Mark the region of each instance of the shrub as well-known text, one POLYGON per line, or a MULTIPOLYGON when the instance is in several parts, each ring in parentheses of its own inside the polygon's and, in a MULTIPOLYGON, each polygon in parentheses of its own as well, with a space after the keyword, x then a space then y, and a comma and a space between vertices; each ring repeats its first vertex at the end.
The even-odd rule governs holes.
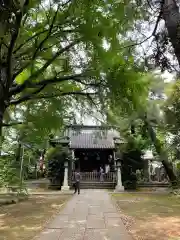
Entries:
POLYGON ((20 180, 19 176, 20 174, 17 168, 14 167, 12 161, 10 159, 6 158, 0 158, 0 186, 3 187, 7 187, 15 185, 20 185, 20 180))
POLYGON ((52 184, 61 187, 64 179, 64 163, 65 161, 70 159, 69 154, 69 152, 67 148, 60 147, 56 147, 54 148, 50 148, 47 153, 46 155, 47 167, 47 175, 52 184))

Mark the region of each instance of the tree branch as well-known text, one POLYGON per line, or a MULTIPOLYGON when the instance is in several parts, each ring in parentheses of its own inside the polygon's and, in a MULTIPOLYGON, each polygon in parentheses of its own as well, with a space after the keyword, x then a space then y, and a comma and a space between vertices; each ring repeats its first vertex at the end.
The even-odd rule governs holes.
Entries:
POLYGON ((58 97, 62 97, 66 96, 75 95, 85 96, 91 99, 91 95, 95 95, 98 93, 96 92, 92 93, 88 93, 79 91, 74 91, 70 92, 66 92, 59 94, 42 95, 33 96, 33 95, 20 98, 16 100, 12 100, 10 101, 10 105, 17 105, 26 101, 32 100, 49 99, 58 97))
MULTIPOLYGON (((13 96, 11 95, 19 93, 22 91, 28 86, 34 86, 32 82, 31 81, 35 78, 37 77, 47 69, 53 62, 54 61, 62 54, 67 51, 74 46, 79 42, 81 41, 81 39, 77 39, 68 45, 57 52, 54 56, 54 57, 49 60, 45 63, 43 67, 42 67, 33 74, 26 80, 25 80, 23 84, 19 85, 15 86, 17 87, 12 87, 9 92, 9 96, 13 96)), ((55 82, 63 81, 68 80, 73 78, 68 76, 64 76, 66 77, 58 78, 60 80, 57 80, 57 78, 54 78, 55 82)), ((35 87, 38 86, 45 84, 47 80, 43 80, 45 81, 40 82, 35 85, 35 87)), ((52 82, 47 82, 47 84, 46 85, 51 83, 52 82)), ((51 81, 53 79, 49 80, 51 81)))
POLYGON ((137 43, 131 44, 123 47, 123 48, 127 48, 137 46, 142 44, 148 40, 153 37, 155 37, 156 32, 158 27, 158 25, 161 19, 162 15, 162 9, 161 9, 156 21, 156 23, 153 31, 150 36, 147 37, 143 40, 137 43))
POLYGON ((48 31, 48 29, 46 29, 44 30, 39 32, 35 34, 29 38, 24 42, 17 47, 13 52, 13 54, 15 54, 24 46, 29 42, 35 38, 36 37, 37 37, 42 34, 48 31))
POLYGON ((32 59, 34 60, 36 58, 37 54, 47 40, 50 36, 52 32, 54 24, 56 20, 57 14, 60 6, 59 4, 52 20, 52 22, 50 26, 47 34, 45 38, 41 41, 39 45, 36 49, 33 55, 32 59))
POLYGON ((23 14, 26 10, 27 7, 29 3, 29 0, 25 0, 24 4, 22 9, 17 11, 15 15, 16 19, 14 29, 12 26, 12 35, 8 49, 7 56, 7 69, 6 73, 7 75, 6 88, 8 89, 12 82, 13 82, 12 73, 12 60, 13 52, 17 38, 18 38, 19 31, 21 26, 21 22, 22 20, 23 14))
POLYGON ((33 74, 31 75, 33 76, 28 77, 30 78, 26 80, 29 81, 30 81, 34 78, 38 76, 50 66, 59 56, 65 52, 71 50, 69 49, 75 46, 75 45, 81 41, 81 39, 78 39, 72 42, 68 45, 57 52, 54 56, 54 57, 49 60, 45 63, 43 67, 38 70, 33 74))
POLYGON ((11 123, 2 123, 2 127, 9 127, 19 125, 24 124, 24 122, 13 122, 11 123))
POLYGON ((21 92, 27 87, 35 88, 40 87, 45 85, 46 86, 50 84, 58 83, 61 82, 69 80, 75 80, 81 77, 83 77, 83 75, 81 74, 77 74, 73 75, 69 75, 60 77, 56 77, 48 79, 46 79, 36 83, 28 82, 30 81, 25 81, 23 84, 14 86, 15 87, 11 87, 9 91, 10 96, 17 94, 21 92))
MULTIPOLYGON (((27 94, 23 96, 20 98, 18 99, 21 99, 23 101, 24 98, 25 100, 31 98, 35 97, 33 96, 41 92, 46 86, 47 85, 42 85, 41 87, 37 89, 33 92, 29 94, 27 94)), ((10 104, 12 100, 13 101, 12 99, 10 102, 10 104)))
POLYGON ((7 57, 7 84, 6 82, 7 86, 8 88, 12 80, 12 60, 13 50, 18 36, 21 22, 22 18, 22 12, 20 12, 16 14, 16 25, 15 30, 12 34, 12 36, 8 50, 7 57))

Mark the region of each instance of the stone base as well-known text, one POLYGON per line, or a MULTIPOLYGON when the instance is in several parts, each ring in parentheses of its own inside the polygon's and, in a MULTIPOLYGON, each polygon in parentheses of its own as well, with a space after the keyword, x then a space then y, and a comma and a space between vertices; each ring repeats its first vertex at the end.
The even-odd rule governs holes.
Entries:
POLYGON ((62 186, 61 189, 61 191, 69 191, 70 189, 70 187, 68 186, 62 186))
POLYGON ((113 191, 118 192, 124 192, 124 186, 116 186, 115 190, 113 191))

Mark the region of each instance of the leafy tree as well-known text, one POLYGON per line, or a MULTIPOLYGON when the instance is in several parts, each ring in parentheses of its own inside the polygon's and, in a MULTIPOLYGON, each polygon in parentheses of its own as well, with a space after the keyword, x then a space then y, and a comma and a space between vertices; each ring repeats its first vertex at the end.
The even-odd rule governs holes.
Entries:
POLYGON ((173 159, 175 160, 179 160, 180 159, 179 150, 179 126, 180 112, 179 105, 180 87, 179 89, 180 83, 178 79, 171 87, 168 98, 166 101, 164 108, 166 121, 167 127, 166 127, 168 132, 169 132, 171 138, 170 145, 170 149, 173 155, 173 159))
POLYGON ((150 66, 161 66, 163 70, 168 68, 163 51, 168 51, 169 42, 164 40, 170 40, 178 59, 178 22, 179 16, 176 0, 164 1, 152 6, 158 10, 157 20, 151 35, 141 41, 138 33, 138 42, 134 37, 138 31, 143 29, 143 23, 151 22, 153 14, 153 24, 156 17, 153 13, 155 9, 150 9, 152 2, 127 1, 126 3, 117 1, 52 1, 46 2, 38 0, 34 1, 17 1, 2 2, 1 10, 2 14, 0 20, 2 25, 0 47, 1 54, 0 59, 0 127, 16 124, 16 119, 20 124, 20 136, 24 139, 34 139, 35 135, 26 130, 35 129, 38 143, 42 141, 43 136, 49 134, 52 130, 49 123, 45 123, 44 119, 53 120, 58 125, 59 119, 63 125, 65 118, 69 118, 71 110, 79 104, 81 108, 87 109, 90 100, 99 109, 109 111, 110 108, 119 118, 122 112, 129 121, 133 133, 136 119, 143 121, 145 128, 148 132, 150 137, 168 172, 172 181, 175 177, 167 164, 168 160, 164 148, 164 144, 158 139, 155 130, 163 122, 151 113, 154 113, 150 108, 155 109, 147 99, 153 91, 149 89, 149 83, 152 78, 151 74, 146 74, 150 66), (143 61, 140 59, 141 53, 138 47, 152 37, 156 42, 157 46, 153 50, 152 56, 145 55, 143 61), (166 33, 159 30, 160 21, 163 16, 168 31, 169 39, 166 33), (20 115, 16 116, 12 114, 14 109, 18 109, 20 115), (23 103, 29 101, 29 106, 23 103), (12 109, 9 115, 7 110, 12 109), (171 14, 176 11, 175 15, 171 14))
MULTIPOLYGON (((165 139, 165 137, 161 140, 158 133, 165 131, 164 124, 164 119, 162 115, 160 110, 160 106, 152 99, 152 94, 149 95, 149 93, 152 93, 152 87, 149 81, 149 91, 145 94, 147 94, 145 98, 145 96, 137 96, 138 99, 139 97, 139 104, 134 106, 134 101, 129 101, 129 105, 127 109, 128 111, 126 115, 127 115, 127 119, 129 119, 129 129, 130 131, 130 126, 137 120, 142 122, 143 127, 141 129, 142 132, 140 133, 144 135, 144 137, 149 137, 160 160, 165 168, 170 180, 171 180, 172 184, 176 184, 177 179, 172 166, 168 158, 168 154, 166 150, 165 139), (149 100, 148 95, 151 96, 149 100), (131 106, 130 110, 129 106, 131 106)), ((120 111, 120 102, 116 97, 116 103, 114 100, 111 104, 111 109, 112 113, 116 116, 122 116, 122 111, 120 111)), ((138 80, 141 81, 141 78, 138 80)), ((155 100, 155 96, 154 94, 154 98, 155 100)))
POLYGON ((147 139, 146 139, 141 136, 143 134, 142 133, 137 131, 137 127, 136 130, 136 134, 134 134, 126 138, 127 143, 125 145, 123 149, 121 150, 123 155, 122 172, 122 179, 127 189, 136 189, 137 178, 136 177, 136 171, 139 170, 146 170, 146 163, 143 159, 144 150, 147 148, 147 143, 148 143, 147 139))
MULTIPOLYGON (((84 96, 89 97, 97 93, 97 88, 103 83, 102 74, 102 68, 106 70, 109 59, 121 44, 118 35, 126 35, 126 30, 134 28, 130 25, 134 20, 134 16, 130 15, 134 6, 133 3, 125 5, 117 2, 87 1, 52 1, 46 2, 38 0, 34 1, 15 1, 9 1, 6 5, 3 0, 2 14, 8 13, 4 21, 6 22, 1 33, 1 41, 0 48, 1 52, 0 99, 0 125, 3 125, 3 118, 8 107, 13 106, 29 100, 35 100, 54 98, 59 99, 63 97, 69 97, 72 101, 78 99, 74 96, 84 96), (103 42, 107 42, 110 47, 110 51, 106 51, 103 42), (126 13, 128 21, 124 20, 124 13, 126 13), (104 65, 101 67, 102 61, 104 65)), ((137 11, 136 18, 140 17, 141 13, 137 11)), ((42 108, 46 102, 42 100, 41 104, 42 108)), ((113 60, 108 67, 111 68, 113 64, 113 60)), ((122 57, 116 53, 116 58, 122 57)))

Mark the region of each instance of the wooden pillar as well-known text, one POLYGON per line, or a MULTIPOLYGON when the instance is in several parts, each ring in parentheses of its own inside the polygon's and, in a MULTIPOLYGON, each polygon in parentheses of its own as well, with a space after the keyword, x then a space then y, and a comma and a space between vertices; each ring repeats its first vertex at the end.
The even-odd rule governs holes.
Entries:
POLYGON ((115 158, 116 160, 116 154, 114 149, 113 154, 113 164, 115 169, 116 163, 115 158))
POLYGON ((75 156, 73 148, 71 151, 72 155, 72 161, 71 163, 72 171, 76 170, 75 169, 75 165, 74 160, 75 162, 75 156))

